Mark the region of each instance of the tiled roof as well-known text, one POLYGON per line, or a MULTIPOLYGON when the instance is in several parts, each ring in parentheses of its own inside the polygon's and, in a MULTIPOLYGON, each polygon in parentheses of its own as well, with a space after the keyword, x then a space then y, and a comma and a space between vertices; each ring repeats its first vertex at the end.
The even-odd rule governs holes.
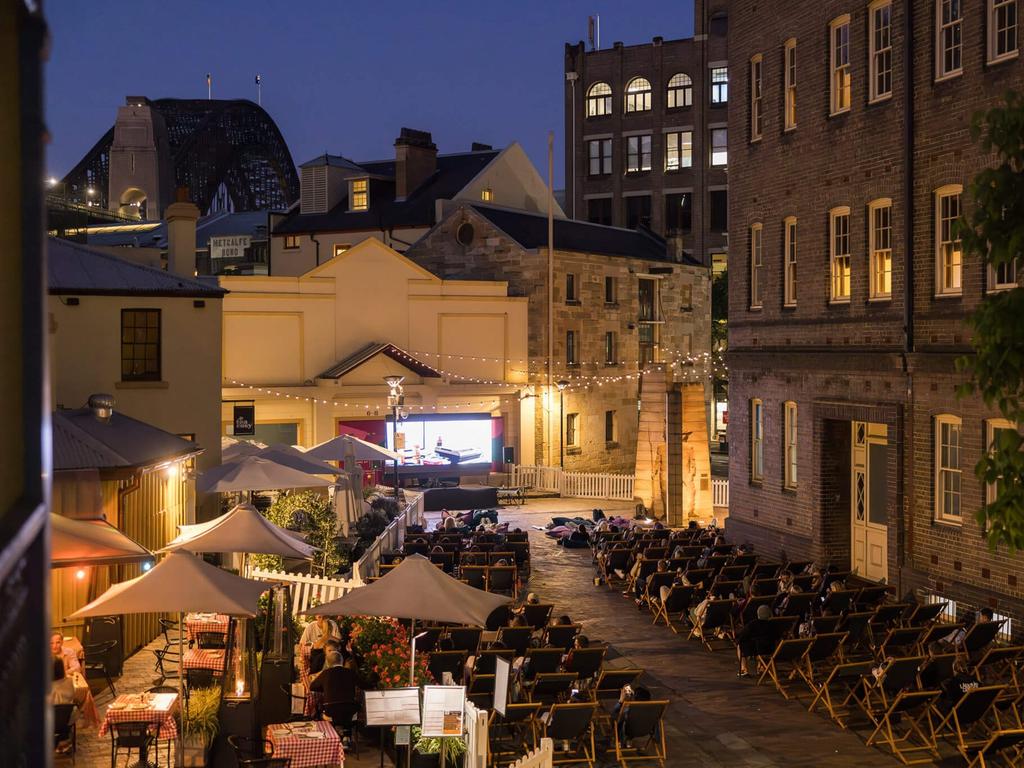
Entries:
POLYGON ((379 354, 383 354, 421 376, 427 378, 437 378, 441 375, 436 369, 418 360, 408 353, 392 344, 372 342, 318 375, 318 379, 338 379, 379 354))
POLYGON ((147 467, 197 452, 199 448, 195 443, 115 411, 107 422, 98 419, 90 407, 54 411, 52 425, 54 470, 109 469, 147 467))
POLYGON ((48 286, 50 294, 176 296, 221 298, 226 292, 215 283, 183 277, 164 271, 132 262, 93 248, 64 240, 49 238, 47 246, 47 268, 48 286))

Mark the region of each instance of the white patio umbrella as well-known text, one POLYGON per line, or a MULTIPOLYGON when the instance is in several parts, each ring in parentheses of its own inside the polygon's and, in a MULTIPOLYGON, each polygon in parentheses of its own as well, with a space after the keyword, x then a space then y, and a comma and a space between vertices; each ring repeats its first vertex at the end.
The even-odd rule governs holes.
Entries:
POLYGON ((248 456, 210 469, 200 475, 195 487, 200 492, 238 492, 300 488, 326 488, 333 484, 330 480, 282 465, 260 456, 248 456))
POLYGON ((236 460, 245 456, 257 454, 266 447, 264 444, 253 441, 249 441, 237 440, 226 436, 222 438, 222 462, 226 462, 236 460))
POLYGON ((51 513, 51 568, 57 568, 90 565, 111 565, 143 562, 154 559, 153 553, 102 519, 74 519, 51 513))
POLYGON ((346 450, 350 448, 357 461, 393 461, 401 459, 401 455, 384 447, 351 435, 339 435, 315 446, 305 453, 304 455, 323 460, 343 461, 346 457, 346 450))
POLYGON ((192 552, 243 553, 268 554, 308 559, 314 555, 315 549, 268 520, 251 505, 243 503, 235 506, 229 512, 207 523, 179 526, 180 534, 159 551, 164 552, 183 550, 192 552))
POLYGON ((261 450, 256 455, 287 467, 311 474, 333 476, 339 474, 339 469, 292 446, 277 444, 261 450))

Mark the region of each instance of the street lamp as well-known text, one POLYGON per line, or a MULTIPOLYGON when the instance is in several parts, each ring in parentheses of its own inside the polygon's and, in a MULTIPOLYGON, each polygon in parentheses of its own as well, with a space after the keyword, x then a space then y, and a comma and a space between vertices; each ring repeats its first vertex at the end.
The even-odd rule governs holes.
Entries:
MULTIPOLYGON (((398 446, 398 424, 400 419, 402 406, 404 405, 404 391, 401 385, 404 380, 403 376, 391 375, 383 378, 390 388, 387 404, 392 411, 393 417, 393 448, 397 454, 398 446)), ((396 504, 400 505, 399 488, 400 484, 399 475, 399 464, 397 455, 394 460, 394 489, 396 504)))
POLYGON ((560 468, 564 468, 564 390, 570 383, 565 380, 559 380, 556 384, 559 391, 560 417, 559 423, 560 463, 560 468))

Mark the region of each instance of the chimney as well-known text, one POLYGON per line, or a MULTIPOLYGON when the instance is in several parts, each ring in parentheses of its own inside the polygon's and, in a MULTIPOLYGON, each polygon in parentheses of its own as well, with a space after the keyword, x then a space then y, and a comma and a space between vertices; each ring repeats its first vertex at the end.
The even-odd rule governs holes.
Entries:
POLYGON ((436 171, 437 163, 437 150, 430 133, 403 127, 398 138, 395 142, 395 177, 396 199, 401 200, 405 199, 436 171))
POLYGON ((198 208, 187 199, 187 190, 179 187, 176 202, 167 207, 165 214, 167 233, 168 272, 184 277, 193 278, 196 273, 196 223, 200 213, 198 208))
POLYGON ((113 412, 115 401, 112 395, 106 394, 92 394, 88 399, 88 407, 92 410, 94 415, 97 420, 105 423, 109 421, 113 412))

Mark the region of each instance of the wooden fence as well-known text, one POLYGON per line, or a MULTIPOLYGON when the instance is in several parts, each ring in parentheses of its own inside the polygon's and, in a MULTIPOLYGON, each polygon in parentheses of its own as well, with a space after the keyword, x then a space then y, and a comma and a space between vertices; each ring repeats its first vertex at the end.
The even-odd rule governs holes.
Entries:
POLYGON ((551 768, 553 763, 553 742, 551 738, 541 738, 541 746, 529 752, 523 757, 510 765, 510 768, 551 768))
POLYGON ((356 588, 362 586, 361 582, 355 579, 347 580, 293 573, 276 570, 255 568, 250 573, 250 577, 257 580, 288 584, 292 591, 292 611, 296 613, 341 597, 356 588))

